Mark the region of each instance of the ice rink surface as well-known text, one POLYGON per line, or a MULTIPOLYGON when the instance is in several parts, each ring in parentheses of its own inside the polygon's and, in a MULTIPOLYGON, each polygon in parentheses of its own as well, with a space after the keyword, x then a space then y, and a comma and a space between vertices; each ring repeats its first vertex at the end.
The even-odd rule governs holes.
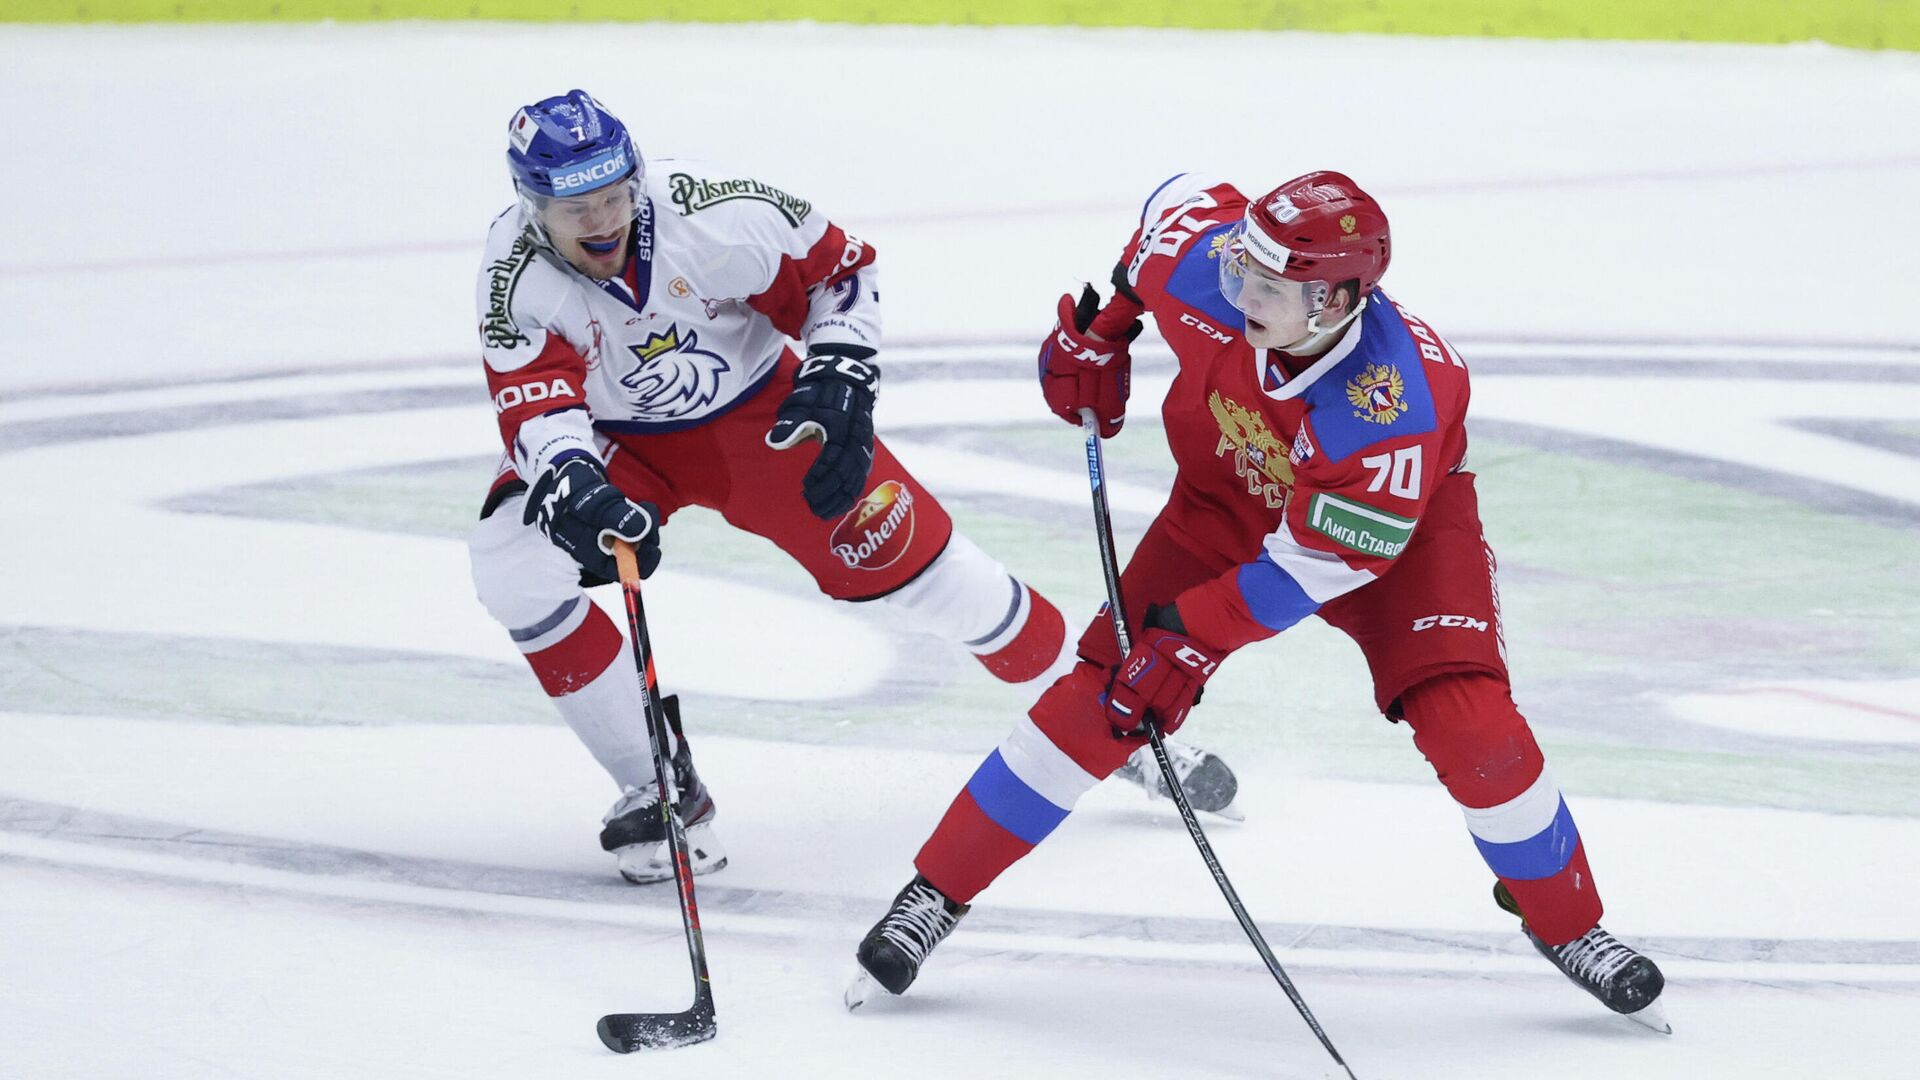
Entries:
MULTIPOLYGON (((1076 435, 1040 410, 1030 360, 1059 290, 1105 274, 1147 192, 1174 171, 1207 170, 1258 190, 1313 167, 1345 170, 1384 201, 1397 241, 1388 290, 1455 340, 1474 372, 1473 459, 1501 572, 1516 691, 1580 820, 1614 931, 1645 946, 1669 974, 1670 1039, 1614 1019, 1542 964, 1499 910, 1457 813, 1401 731, 1373 715, 1358 653, 1316 622, 1234 657, 1186 732, 1235 762, 1248 821, 1210 827, 1223 862, 1330 1034, 1365 1080, 1894 1077, 1920 1055, 1920 569, 1920 256, 1920 57, 1839 50, 1150 32, 398 25, 381 27, 0 29, 0 85, 19 151, 0 180, 0 786, 0 1077, 1046 1076, 1322 1078, 1330 1063, 1244 943, 1170 809, 1111 784, 986 894, 910 995, 849 1016, 839 1003, 855 940, 910 874, 909 859, 951 796, 1030 698, 863 610, 831 607, 771 548, 694 511, 675 516, 649 600, 665 683, 680 692, 733 865, 700 881, 720 1038, 652 1061, 608 1055, 591 1031, 602 1012, 681 1008, 689 988, 672 892, 621 885, 594 840, 612 791, 471 596, 462 544, 498 448, 471 339, 473 272, 486 223, 510 199, 499 134, 516 106, 579 84, 626 118, 646 154, 722 161, 807 198, 880 251, 889 326, 880 432, 978 541, 1083 619, 1101 596, 1076 435)), ((1108 448, 1123 548, 1152 517, 1170 476, 1153 408, 1172 363, 1147 344, 1128 430, 1108 448)))

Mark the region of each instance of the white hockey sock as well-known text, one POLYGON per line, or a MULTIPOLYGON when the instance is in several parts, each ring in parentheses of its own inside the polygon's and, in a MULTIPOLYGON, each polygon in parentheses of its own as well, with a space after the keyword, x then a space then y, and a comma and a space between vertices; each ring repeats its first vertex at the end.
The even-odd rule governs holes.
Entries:
MULTIPOLYGON (((512 634, 568 726, 619 786, 645 787, 655 779, 651 746, 641 702, 640 684, 625 641, 609 617, 583 594, 562 607, 541 624, 512 634)), ((677 744, 669 730, 667 752, 670 757, 677 744)))
MULTIPOLYGON (((655 780, 652 752, 643 717, 638 679, 630 667, 617 662, 579 691, 552 700, 565 721, 619 787, 645 788, 655 780)), ((675 749, 673 735, 669 729, 669 757, 675 749)))

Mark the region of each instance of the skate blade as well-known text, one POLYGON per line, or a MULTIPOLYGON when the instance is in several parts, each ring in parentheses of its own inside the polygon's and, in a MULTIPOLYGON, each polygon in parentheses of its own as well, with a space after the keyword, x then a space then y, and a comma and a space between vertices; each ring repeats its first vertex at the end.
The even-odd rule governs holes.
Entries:
POLYGON ((881 997, 892 996, 890 992, 876 980, 863 968, 857 968, 856 973, 843 992, 843 1003, 850 1012, 858 1010, 870 1001, 881 997))
POLYGON ((1623 1014, 1627 1019, 1664 1035, 1672 1035, 1672 1028, 1662 1002, 1657 998, 1643 1008, 1632 1013, 1623 1014))
MULTIPOLYGON (((1229 821, 1238 823, 1246 821, 1246 814, 1238 805, 1237 800, 1230 801, 1225 805, 1217 808, 1211 807, 1194 806, 1190 795, 1189 804, 1198 813, 1208 814, 1229 821)), ((1150 803, 1173 802, 1171 794, 1157 785, 1136 784, 1150 803)))
POLYGON ((1203 811, 1229 821, 1238 822, 1244 822, 1246 818, 1245 812, 1239 808, 1236 801, 1229 803, 1225 806, 1214 810, 1203 811))
MULTIPOLYGON (((629 883, 642 885, 674 880, 675 876, 669 844, 664 841, 653 845, 636 844, 618 849, 615 853, 620 874, 629 883)), ((727 865, 728 857, 709 821, 686 829, 689 859, 692 872, 696 877, 719 870, 727 865)))

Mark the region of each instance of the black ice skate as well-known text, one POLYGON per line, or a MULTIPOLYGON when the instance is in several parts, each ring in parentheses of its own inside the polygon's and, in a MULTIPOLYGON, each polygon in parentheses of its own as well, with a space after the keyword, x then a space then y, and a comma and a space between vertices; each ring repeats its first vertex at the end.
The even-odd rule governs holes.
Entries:
MULTIPOLYGON (((621 797, 606 815, 600 841, 603 849, 615 855, 620 874, 632 884, 646 884, 673 879, 674 871, 667 839, 667 826, 660 809, 658 784, 650 783, 641 788, 626 786, 621 797)), ((695 770, 687 740, 678 736, 678 748, 671 761, 678 793, 677 811, 687 839, 690 866, 695 876, 724 868, 728 859, 711 827, 715 814, 715 804, 695 770)), ((677 694, 661 698, 661 706, 676 737, 681 734, 677 694)))
POLYGON ((902 994, 910 987, 931 950, 951 932, 970 907, 950 901, 923 877, 918 875, 898 894, 886 915, 872 928, 855 952, 861 969, 843 997, 849 1010, 859 1008, 880 988, 893 995, 902 994))
MULTIPOLYGON (((1621 942, 1598 925, 1582 936, 1560 946, 1548 946, 1522 920, 1522 930, 1535 948, 1566 976, 1613 1011, 1663 1034, 1673 1033, 1660 999, 1665 978, 1652 960, 1621 942)), ((1504 884, 1495 884, 1495 902, 1514 915, 1521 915, 1518 905, 1504 884)))
MULTIPOLYGON (((1244 820, 1244 814, 1233 804, 1237 793, 1237 778, 1222 758, 1206 750, 1164 738, 1170 761, 1191 806, 1197 811, 1209 812, 1234 821, 1244 820)), ((1113 775, 1145 789, 1150 799, 1171 798, 1171 793, 1150 746, 1142 746, 1113 775)))

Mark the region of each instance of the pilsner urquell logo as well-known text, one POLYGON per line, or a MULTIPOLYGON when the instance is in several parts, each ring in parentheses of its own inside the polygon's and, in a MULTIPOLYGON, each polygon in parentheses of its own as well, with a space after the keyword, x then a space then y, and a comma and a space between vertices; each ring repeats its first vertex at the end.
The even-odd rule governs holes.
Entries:
POLYGON ((909 545, 913 534, 913 494, 898 480, 889 480, 876 488, 842 518, 831 534, 829 541, 831 550, 850 569, 877 571, 890 566, 902 556, 909 545))

